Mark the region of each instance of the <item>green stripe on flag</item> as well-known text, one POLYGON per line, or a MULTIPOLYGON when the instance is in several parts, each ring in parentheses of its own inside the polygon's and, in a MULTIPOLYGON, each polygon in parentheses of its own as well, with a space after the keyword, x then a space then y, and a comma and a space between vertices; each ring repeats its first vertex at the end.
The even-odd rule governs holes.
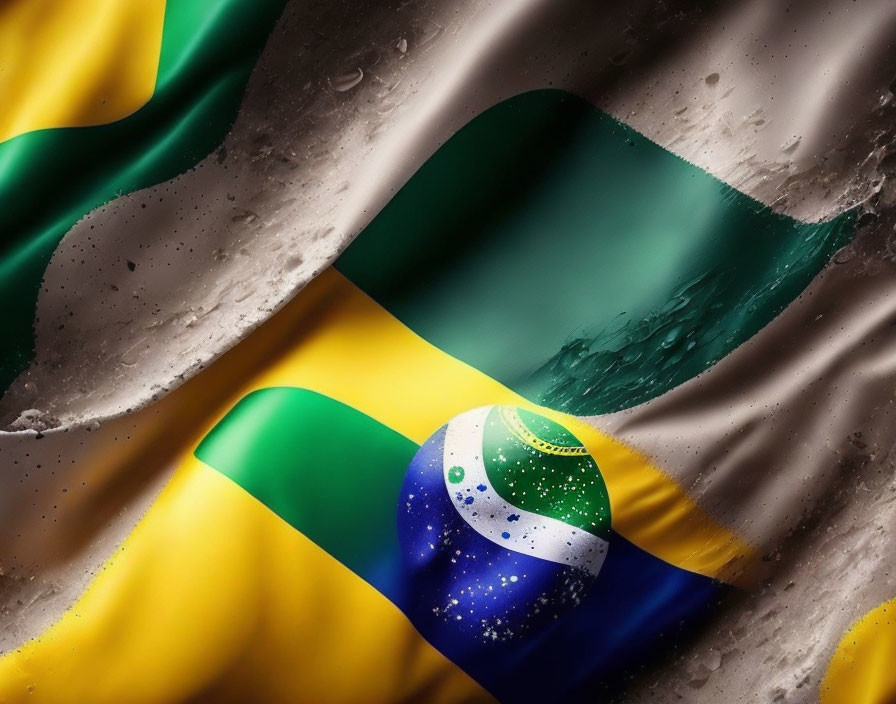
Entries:
POLYGON ((251 71, 286 0, 172 0, 167 2, 156 90, 149 103, 129 117, 104 126, 42 130, 21 135, 0 144, 0 284, 0 306, 6 313, 0 351, 0 392, 26 367, 34 351, 33 325, 35 306, 43 274, 52 254, 63 235, 88 211, 120 195, 158 183, 186 170, 210 153, 225 135, 233 121, 251 71))
POLYGON ((579 414, 610 412, 645 401, 694 376, 751 337, 792 301, 854 232, 850 214, 824 224, 806 224, 778 214, 662 148, 580 99, 559 91, 535 91, 507 100, 474 119, 431 157, 337 261, 339 270, 423 338, 536 402, 579 414))
POLYGON ((194 453, 196 457, 233 480, 331 555, 378 587, 391 580, 399 554, 396 521, 397 502, 405 472, 418 447, 412 441, 353 408, 315 392, 301 389, 276 387, 256 391, 244 397, 205 437, 194 453))

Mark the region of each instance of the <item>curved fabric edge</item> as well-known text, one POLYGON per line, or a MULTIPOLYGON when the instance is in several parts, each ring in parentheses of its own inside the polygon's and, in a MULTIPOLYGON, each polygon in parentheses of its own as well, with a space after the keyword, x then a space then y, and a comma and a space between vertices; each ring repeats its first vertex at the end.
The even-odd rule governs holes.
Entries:
POLYGON ((0 144, 0 199, 7 205, 0 217, 0 230, 8 234, 0 250, 0 298, 7 310, 5 343, 0 346, 0 392, 4 391, 33 358, 35 339, 35 306, 46 268, 60 241, 80 218, 114 198, 162 182, 194 166, 221 142, 234 122, 250 73, 286 0, 249 3, 242 0, 167 2, 152 96, 140 108, 114 122, 88 127, 69 127, 28 132, 0 144))
POLYGON ((896 672, 892 666, 896 656, 896 599, 892 599, 875 608, 850 626, 838 644, 829 664, 820 688, 820 704, 888 704, 896 700, 896 672))
POLYGON ((0 144, 24 134, 43 129, 95 126, 117 121, 133 113, 149 101, 154 93, 161 50, 166 0, 152 0, 124 3, 112 0, 75 0, 43 2, 27 1, 8 4, 0 13, 0 65, 5 68, 4 101, 8 108, 0 118, 0 144), (21 41, 22 34, 27 34, 27 41, 21 41))

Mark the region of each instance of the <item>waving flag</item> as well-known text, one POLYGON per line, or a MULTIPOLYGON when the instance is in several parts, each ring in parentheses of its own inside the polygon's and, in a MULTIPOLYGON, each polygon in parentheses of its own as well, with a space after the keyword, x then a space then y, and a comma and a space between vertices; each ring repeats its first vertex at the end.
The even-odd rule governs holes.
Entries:
MULTIPOLYGON (((43 275, 35 334, 11 336, 5 348, 9 392, 0 405, 13 431, 0 436, 3 463, 1 578, 9 598, 0 635, 0 702, 341 702, 748 701, 761 690, 777 701, 886 702, 896 689, 885 664, 893 642, 886 572, 850 611, 838 595, 805 574, 833 575, 842 549, 808 544, 840 530, 816 509, 833 500, 836 516, 861 515, 860 490, 888 502, 876 460, 890 391, 892 267, 856 269, 865 242, 886 220, 849 201, 814 219, 757 197, 762 189, 680 156, 684 148, 593 97, 599 80, 579 11, 524 3, 468 12, 471 24, 441 25, 423 16, 382 49, 370 49, 367 24, 336 9, 287 9, 254 76, 234 130, 219 149, 281 3, 169 2, 54 4, 43 23, 24 2, 0 12, 0 29, 17 38, 35 22, 46 35, 12 53, 14 108, 0 121, 0 191, 10 193, 6 285, 12 323, 24 329, 43 275), (348 66, 330 72, 295 134, 310 133, 305 162, 271 124, 293 120, 270 95, 273 69, 292 73, 299 43, 329 34, 363 37, 348 66), (471 114, 460 107, 446 136, 385 100, 401 85, 390 64, 426 86, 431 71, 456 65, 439 98, 454 105, 466 80, 489 99, 471 114), (502 44, 539 34, 547 16, 555 19, 565 81, 531 78, 531 48, 505 49, 522 82, 496 90, 502 44), (138 368, 162 380, 199 339, 210 347, 188 378, 151 385, 152 397, 102 415, 138 368), (408 163, 361 186, 349 185, 342 138, 379 166, 402 154, 408 163), (365 102, 429 145, 428 154, 398 141, 372 148, 365 102), (276 311, 245 276, 283 269, 300 290, 276 311), (93 344, 110 359, 105 391, 84 376, 93 344), (100 203, 175 175, 200 161, 190 173, 74 222, 100 203), (781 645, 819 622, 828 630, 801 651, 779 656, 781 645), (165 270, 207 250, 209 267, 181 280, 165 270), (106 292, 89 324, 74 315, 92 284, 106 292), (488 48, 481 76, 459 61, 472 46, 488 48), (154 226, 168 236, 146 244, 147 255, 120 234, 141 237, 154 226), (64 72, 49 49, 91 57, 64 72), (281 241, 308 225, 307 252, 281 241), (100 331, 76 345, 64 326, 100 331), (37 174, 59 153, 56 183, 37 174), (95 259, 97 283, 79 281, 79 273, 95 259), (457 35, 461 53, 441 48, 442 37, 457 35), (789 606, 804 620, 782 633, 789 606), (327 208, 334 201, 357 207, 348 217, 327 208)), ((708 23, 723 35, 732 18, 683 7, 657 23, 665 37, 708 23)), ((870 555, 887 531, 849 519, 870 555)), ((636 9, 607 13, 607 38, 630 27, 636 9)), ((641 72, 632 46, 608 64, 641 72)), ((717 91, 720 75, 705 72, 694 91, 717 91)), ((383 8, 358 9, 369 21, 383 8)))
POLYGON ((0 270, 0 299, 6 312, 4 343, 0 351, 0 385, 6 387, 24 367, 32 353, 34 306, 44 270, 60 239, 84 214, 116 196, 165 180, 194 165, 221 141, 233 119, 250 72, 282 7, 283 1, 199 0, 189 2, 96 0, 53 0, 36 2, 10 2, 0 12, 0 90, 4 96, 0 130, 0 189, 3 260, 0 270))

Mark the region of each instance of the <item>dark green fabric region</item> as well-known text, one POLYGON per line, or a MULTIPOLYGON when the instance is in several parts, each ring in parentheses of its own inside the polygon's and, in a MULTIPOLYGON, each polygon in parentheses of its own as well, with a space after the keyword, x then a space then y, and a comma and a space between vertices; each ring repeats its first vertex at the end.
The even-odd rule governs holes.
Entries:
POLYGON ((781 216, 667 151, 575 96, 547 89, 520 95, 491 108, 462 129, 432 156, 339 259, 336 267, 409 327, 439 348, 479 369, 532 400, 577 414, 611 412, 643 402, 691 378, 751 337, 795 298, 853 232, 853 217, 848 214, 828 223, 809 225, 781 216))
POLYGON ((405 472, 418 447, 415 443, 353 408, 314 392, 293 388, 268 388, 248 394, 218 423, 195 450, 196 457, 227 476, 318 545, 386 594, 397 593, 394 581, 400 557, 396 521, 396 507, 405 472))
POLYGON ((34 352, 33 324, 36 300, 45 268, 61 237, 88 211, 122 194, 164 181, 192 167, 219 144, 233 122, 250 72, 286 0, 178 0, 167 2, 156 91, 149 103, 132 115, 109 125, 83 128, 50 129, 24 134, 0 144, 0 297, 0 307, 5 312, 4 333, 0 338, 0 392, 24 369, 34 352))

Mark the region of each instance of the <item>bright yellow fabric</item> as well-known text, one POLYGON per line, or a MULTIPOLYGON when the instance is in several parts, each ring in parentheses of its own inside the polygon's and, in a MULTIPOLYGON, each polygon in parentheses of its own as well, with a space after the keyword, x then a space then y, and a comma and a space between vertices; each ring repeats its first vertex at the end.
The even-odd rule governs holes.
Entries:
POLYGON ((753 585, 759 557, 756 549, 716 522, 673 480, 642 454, 576 418, 542 408, 542 413, 553 417, 567 426, 582 442, 596 460, 606 483, 610 497, 612 528, 631 542, 670 563, 687 570, 719 579, 730 584, 746 588, 753 585))
POLYGON ((878 606, 850 627, 836 648, 821 686, 820 695, 821 704, 893 704, 896 699, 896 598, 878 606))
POLYGON ((178 702, 339 703, 371 704, 416 701, 453 703, 494 701, 477 684, 423 640, 396 606, 223 475, 189 457, 146 516, 73 608, 45 635, 0 660, 0 702, 39 704, 171 704, 178 702))
POLYGON ((4 0, 0 5, 0 142, 30 131, 49 128, 97 125, 118 120, 134 112, 149 100, 154 91, 161 47, 165 0, 4 0))

